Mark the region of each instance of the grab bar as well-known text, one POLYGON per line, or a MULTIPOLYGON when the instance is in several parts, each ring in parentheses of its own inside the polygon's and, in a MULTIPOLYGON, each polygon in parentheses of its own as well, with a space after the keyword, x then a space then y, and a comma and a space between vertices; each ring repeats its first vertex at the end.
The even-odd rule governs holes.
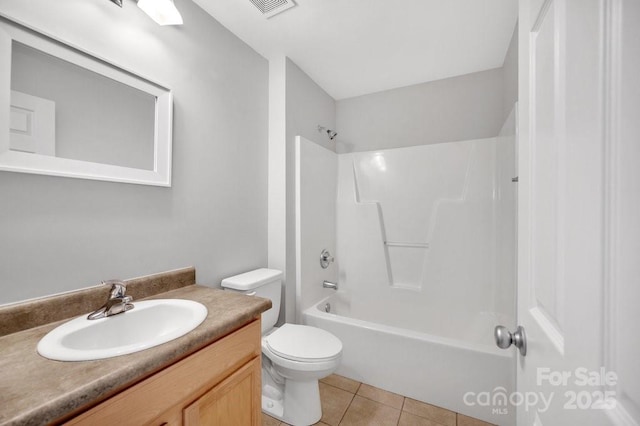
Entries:
POLYGON ((405 247, 424 248, 428 248, 430 244, 426 243, 402 242, 394 242, 386 241, 383 243, 387 246, 392 247, 405 247))

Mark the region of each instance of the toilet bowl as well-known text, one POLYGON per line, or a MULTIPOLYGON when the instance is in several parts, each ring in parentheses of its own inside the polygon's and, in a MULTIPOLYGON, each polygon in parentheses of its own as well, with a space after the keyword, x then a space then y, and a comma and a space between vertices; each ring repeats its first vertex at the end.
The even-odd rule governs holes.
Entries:
POLYGON ((319 421, 322 415, 320 400, 318 380, 332 374, 339 365, 342 353, 342 344, 339 339, 327 331, 314 327, 287 323, 279 327, 275 327, 279 311, 282 273, 276 270, 264 268, 224 279, 221 284, 224 289, 271 299, 273 307, 262 314, 262 411, 293 426, 314 424, 319 421))

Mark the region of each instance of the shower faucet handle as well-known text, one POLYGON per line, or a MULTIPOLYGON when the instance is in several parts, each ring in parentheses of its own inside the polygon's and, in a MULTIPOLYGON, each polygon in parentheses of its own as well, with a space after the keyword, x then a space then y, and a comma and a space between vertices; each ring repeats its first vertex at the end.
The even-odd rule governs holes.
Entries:
POLYGON ((324 249, 321 253, 320 260, 320 264, 323 269, 324 269, 328 268, 329 264, 333 262, 334 262, 334 258, 327 249, 324 249))

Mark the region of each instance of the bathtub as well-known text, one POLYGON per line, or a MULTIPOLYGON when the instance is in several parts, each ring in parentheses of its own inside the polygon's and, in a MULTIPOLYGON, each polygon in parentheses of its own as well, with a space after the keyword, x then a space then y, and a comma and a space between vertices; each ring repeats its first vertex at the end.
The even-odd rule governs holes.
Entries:
MULTIPOLYGON (((503 406, 494 406, 483 403, 487 399, 477 398, 480 393, 493 399, 496 392, 508 395, 515 390, 514 374, 515 368, 515 359, 511 350, 501 350, 480 339, 456 339, 377 323, 350 317, 350 306, 343 294, 336 294, 303 311, 303 323, 318 327, 335 334, 343 343, 343 357, 337 374, 396 393, 499 425, 515 425, 515 409, 503 406), (332 308, 326 313, 327 303, 332 308)), ((495 318, 486 318, 479 323, 486 323, 484 327, 478 327, 478 322, 469 325, 471 329, 489 328, 482 333, 491 336, 495 318)), ((460 330, 467 335, 469 330, 460 330)))

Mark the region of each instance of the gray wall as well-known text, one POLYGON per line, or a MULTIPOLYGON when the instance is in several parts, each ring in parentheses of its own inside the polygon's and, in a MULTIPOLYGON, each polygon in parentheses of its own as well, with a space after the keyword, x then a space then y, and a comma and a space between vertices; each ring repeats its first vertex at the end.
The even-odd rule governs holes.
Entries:
POLYGON ((318 132, 317 128, 318 124, 335 130, 336 105, 334 99, 329 95, 292 61, 287 58, 286 65, 286 197, 286 259, 285 306, 281 312, 286 314, 287 321, 294 321, 295 317, 296 265, 295 204, 295 137, 299 135, 327 148, 334 149, 334 143, 329 141, 327 135, 318 132))
POLYGON ((498 134, 506 117, 503 116, 503 68, 490 70, 376 93, 337 101, 336 114, 337 130, 339 134, 337 148, 339 152, 354 152, 492 137, 498 134))
POLYGON ((503 68, 503 117, 505 121, 513 108, 514 103, 518 100, 518 26, 517 23, 505 57, 503 68))
POLYGON ((55 35, 172 88, 174 92, 173 187, 166 188, 2 172, 0 178, 0 304, 93 285, 104 279, 116 277, 128 278, 190 265, 196 266, 198 283, 216 286, 223 277, 265 265, 267 257, 267 144, 268 62, 190 1, 175 0, 185 20, 181 27, 160 27, 148 18, 132 0, 125 0, 122 10, 108 1, 67 0, 63 2, 4 0, 2 13, 55 35))
POLYGON ((335 142, 329 140, 327 134, 318 132, 318 125, 332 129, 336 129, 336 101, 318 85, 301 69, 292 61, 287 58, 286 69, 287 135, 289 144, 293 144, 295 136, 299 135, 328 149, 335 151, 335 142))

